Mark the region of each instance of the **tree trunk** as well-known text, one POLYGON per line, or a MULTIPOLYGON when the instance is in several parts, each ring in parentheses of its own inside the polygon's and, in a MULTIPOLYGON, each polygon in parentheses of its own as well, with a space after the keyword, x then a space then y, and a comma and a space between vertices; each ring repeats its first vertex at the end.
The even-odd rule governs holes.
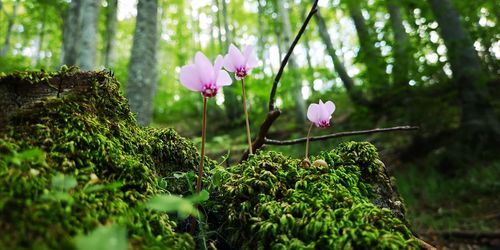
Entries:
POLYGON ((40 65, 41 61, 41 54, 43 50, 43 46, 45 34, 46 17, 45 14, 42 18, 42 20, 39 35, 37 50, 36 58, 35 62, 35 66, 40 65))
MULTIPOLYGON (((288 78, 293 80, 291 86, 294 98, 295 104, 295 116, 297 124, 301 125, 305 123, 306 119, 305 106, 305 102, 302 95, 302 80, 299 72, 298 71, 298 67, 295 56, 291 55, 288 62, 289 72, 293 77, 288 78)), ((292 31, 290 22, 288 8, 284 5, 288 2, 285 0, 278 0, 277 3, 278 12, 282 22, 283 30, 283 38, 284 44, 288 47, 292 42, 292 31)))
POLYGON ((131 111, 137 114, 137 120, 139 124, 146 126, 151 122, 153 114, 153 99, 156 91, 157 77, 157 22, 158 0, 138 0, 136 26, 134 35, 132 51, 128 69, 129 71, 126 90, 126 94, 129 100, 131 111))
POLYGON ((96 60, 96 46, 97 40, 96 40, 99 5, 99 0, 82 0, 82 8, 81 31, 80 35, 81 49, 79 55, 79 66, 84 70, 92 70, 95 68, 96 60))
POLYGON ((109 68, 113 66, 115 57, 115 38, 117 23, 118 0, 107 0, 106 17, 105 45, 104 58, 104 65, 109 68))
POLYGON ((78 57, 81 48, 79 40, 80 34, 81 12, 82 0, 72 0, 69 6, 64 15, 63 32, 63 41, 62 62, 60 63, 70 66, 78 64, 78 57))
POLYGON ((214 0, 214 3, 217 7, 217 11, 215 14, 217 26, 218 34, 219 49, 219 53, 224 53, 227 49, 228 48, 224 49, 224 47, 222 37, 222 27, 220 15, 220 5, 219 0, 214 0))
MULTIPOLYGON (((223 91, 225 100, 224 101, 224 106, 226 110, 226 115, 229 120, 232 121, 238 120, 238 118, 242 117, 243 110, 242 109, 242 105, 237 97, 237 92, 239 88, 240 84, 232 84, 231 86, 225 87, 223 91)), ((222 3, 222 12, 223 22, 225 34, 225 48, 223 49, 223 53, 227 53, 230 45, 232 42, 231 32, 229 28, 229 24, 227 6, 226 0, 220 0, 222 3)))
POLYGON ((12 15, 8 16, 8 20, 6 33, 4 41, 4 44, 1 50, 0 51, 0 57, 6 56, 10 48, 10 39, 14 22, 17 16, 17 13, 19 5, 19 0, 14 1, 13 10, 12 15))
POLYGON ((460 17, 450 0, 428 0, 435 18, 440 28, 440 32, 447 48, 447 54, 453 75, 453 80, 456 84, 461 101, 461 135, 464 140, 471 143, 476 146, 483 140, 499 140, 500 136, 500 125, 495 116, 495 112, 491 105, 485 83, 479 57, 473 46, 473 42, 468 31, 464 29, 460 22, 460 17))
POLYGON ((401 14, 401 8, 400 4, 398 0, 387 0, 386 2, 388 11, 390 15, 390 23, 393 33, 394 38, 393 47, 394 64, 393 71, 393 81, 394 85, 407 88, 409 80, 409 71, 410 63, 412 58, 409 50, 410 48, 410 43, 408 35, 405 30, 401 14))
POLYGON ((354 103, 360 105, 368 105, 369 101, 355 88, 355 84, 353 79, 349 76, 346 69, 344 65, 338 57, 334 48, 329 34, 327 28, 326 23, 319 10, 318 10, 315 16, 316 21, 318 26, 318 30, 321 38, 326 47, 328 55, 330 56, 333 62, 335 70, 341 79, 350 99, 354 103))
POLYGON ((375 39, 372 38, 369 28, 366 24, 362 14, 360 2, 353 0, 347 0, 349 11, 357 32, 360 48, 359 56, 361 60, 367 67, 367 78, 369 82, 369 86, 372 86, 377 93, 379 90, 388 86, 387 76, 385 72, 387 64, 381 54, 380 50, 375 47, 375 39))

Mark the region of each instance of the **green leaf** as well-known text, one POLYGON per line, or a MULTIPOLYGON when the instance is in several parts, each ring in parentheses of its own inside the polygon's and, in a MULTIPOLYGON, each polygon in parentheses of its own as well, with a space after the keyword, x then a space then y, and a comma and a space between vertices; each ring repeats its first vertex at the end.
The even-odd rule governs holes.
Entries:
POLYGON ((190 215, 197 217, 201 216, 201 215, 194 205, 202 202, 208 200, 210 194, 205 190, 196 195, 191 196, 187 198, 182 197, 174 195, 158 195, 150 199, 146 204, 147 207, 154 210, 171 213, 172 212, 177 212, 178 216, 182 219, 186 218, 190 215))
POLYGON ((52 190, 63 191, 67 191, 73 188, 77 185, 77 180, 72 176, 67 176, 63 174, 60 173, 52 177, 52 190))
POLYGON ((112 182, 114 183, 106 184, 96 184, 85 187, 83 191, 87 193, 97 192, 102 191, 106 191, 108 190, 113 191, 122 187, 123 185, 123 183, 119 182, 112 182))
POLYGON ((126 227, 114 224, 110 226, 103 226, 96 229, 90 233, 86 235, 81 235, 77 236, 74 240, 75 246, 77 250, 90 250, 88 249, 97 250, 127 250, 128 245, 127 238, 126 227))

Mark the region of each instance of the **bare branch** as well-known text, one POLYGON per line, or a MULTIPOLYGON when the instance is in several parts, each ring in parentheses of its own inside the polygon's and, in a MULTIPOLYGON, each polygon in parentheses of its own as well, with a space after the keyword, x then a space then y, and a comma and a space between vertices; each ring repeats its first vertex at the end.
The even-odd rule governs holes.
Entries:
MULTIPOLYGON (((411 126, 397 126, 399 127, 383 128, 378 128, 369 130, 355 131, 342 132, 309 138, 309 141, 313 141, 328 140, 328 139, 342 137, 358 135, 369 134, 389 132, 398 131, 410 131, 419 129, 419 127, 411 126)), ((284 141, 265 138, 265 144, 272 145, 291 145, 298 144, 306 142, 307 138, 302 138, 291 140, 284 140, 284 141)))
MULTIPOLYGON (((280 116, 281 112, 279 109, 275 109, 267 113, 266 119, 263 123, 260 128, 259 133, 256 138, 253 142, 252 144, 253 152, 257 152, 255 151, 260 148, 265 144, 266 136, 270 128, 276 119, 280 116)), ((248 148, 244 153, 241 159, 241 161, 242 161, 248 158, 249 153, 248 148)))
POLYGON ((292 54, 295 47, 300 39, 302 35, 305 31, 311 19, 317 11, 318 9, 318 0, 315 0, 307 17, 291 45, 281 64, 278 72, 274 80, 273 86, 271 91, 269 103, 269 111, 271 111, 275 109, 275 97, 278 85, 282 75, 285 67, 287 64, 289 59, 292 54))
MULTIPOLYGON (((291 45, 280 66, 280 68, 274 80, 273 85, 270 96, 269 105, 269 111, 267 115, 266 119, 261 126, 258 134, 256 138, 252 144, 253 152, 262 147, 265 143, 266 137, 270 128, 274 122, 280 115, 281 111, 275 107, 275 97, 278 85, 284 70, 293 51, 298 42, 305 31, 310 21, 318 9, 318 0, 315 0, 307 17, 291 45)), ((249 153, 247 148, 242 157, 240 161, 247 160, 249 153)))

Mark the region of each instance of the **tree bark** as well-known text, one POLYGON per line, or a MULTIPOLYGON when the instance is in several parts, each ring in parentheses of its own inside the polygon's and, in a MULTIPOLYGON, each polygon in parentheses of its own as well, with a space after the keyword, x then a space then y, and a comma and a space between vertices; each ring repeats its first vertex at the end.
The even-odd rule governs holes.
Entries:
POLYGON ((35 66, 40 65, 41 61, 41 55, 43 48, 45 34, 46 16, 45 14, 42 18, 42 20, 39 35, 37 50, 36 58, 35 62, 35 66))
MULTIPOLYGON (((240 102, 237 97, 237 93, 239 86, 238 84, 232 84, 231 86, 225 87, 223 91, 224 95, 224 106, 226 111, 226 115, 229 120, 233 121, 238 120, 238 118, 242 117, 243 110, 240 102)), ((230 45, 232 42, 231 32, 229 26, 227 6, 226 0, 220 0, 222 3, 222 19, 224 27, 225 35, 224 33, 225 41, 225 49, 222 50, 223 53, 227 53, 230 45)))
POLYGON ((328 55, 329 55, 333 62, 335 70, 342 81, 345 88, 351 101, 356 104, 361 105, 368 105, 369 101, 356 89, 354 81, 349 75, 343 63, 336 54, 335 48, 334 48, 329 34, 327 28, 326 23, 319 10, 318 10, 315 16, 316 21, 318 26, 318 30, 321 38, 326 47, 328 55))
POLYGON ((139 0, 137 7, 137 17, 134 35, 132 51, 128 69, 129 71, 127 82, 126 94, 129 100, 131 111, 137 114, 137 119, 138 123, 144 126, 150 124, 153 114, 153 99, 156 91, 157 77, 157 22, 158 0, 139 0))
POLYGON ((8 20, 6 33, 4 41, 4 44, 1 50, 0 51, 0 56, 2 57, 6 55, 10 49, 10 40, 13 26, 16 18, 19 5, 19 0, 14 1, 13 10, 12 15, 8 16, 8 20))
POLYGON ((440 29, 440 33, 446 45, 448 58, 453 74, 453 80, 456 84, 461 101, 461 136, 465 141, 477 146, 481 140, 494 140, 498 141, 500 137, 500 124, 495 116, 494 110, 490 102, 489 96, 486 88, 480 61, 477 53, 474 48, 472 40, 469 33, 461 24, 459 15, 450 0, 428 0, 432 11, 440 29))
POLYGON ((403 20, 401 14, 401 8, 400 4, 398 0, 386 0, 387 9, 390 15, 390 23, 393 33, 394 38, 393 47, 394 64, 393 71, 393 82, 395 86, 408 87, 409 77, 409 71, 410 63, 412 58, 409 50, 410 48, 410 43, 408 35, 405 30, 403 24, 403 20))
POLYGON ((96 60, 96 46, 97 40, 96 40, 99 5, 99 0, 82 0, 82 8, 81 31, 80 35, 81 49, 79 55, 79 66, 84 70, 92 70, 95 68, 96 60))
POLYGON ((81 11, 82 0, 72 0, 67 9, 64 15, 63 32, 63 41, 62 62, 60 63, 70 66, 78 64, 78 57, 81 48, 79 40, 80 35, 81 11))
MULTIPOLYGON (((295 57, 292 55, 289 60, 288 67, 289 65, 289 71, 293 76, 293 81, 291 85, 295 103, 295 116, 297 124, 302 125, 305 121, 306 114, 305 111, 305 102, 302 95, 302 80, 300 75, 298 71, 298 66, 295 57)), ((292 31, 290 21, 288 8, 286 7, 287 1, 285 0, 278 0, 277 3, 278 12, 282 22, 283 30, 283 41, 287 46, 291 44, 292 40, 292 31)))
POLYGON ((361 9, 360 2, 356 1, 348 0, 347 3, 351 17, 354 23, 357 33, 360 46, 360 50, 359 54, 361 61, 367 66, 367 78, 370 84, 374 89, 376 91, 388 86, 387 76, 385 72, 387 64, 381 54, 380 50, 375 47, 375 41, 371 36, 369 27, 366 24, 361 9))
POLYGON ((105 42, 104 61, 104 65, 108 68, 113 66, 115 58, 115 38, 117 23, 118 0, 107 0, 106 17, 106 23, 105 42))

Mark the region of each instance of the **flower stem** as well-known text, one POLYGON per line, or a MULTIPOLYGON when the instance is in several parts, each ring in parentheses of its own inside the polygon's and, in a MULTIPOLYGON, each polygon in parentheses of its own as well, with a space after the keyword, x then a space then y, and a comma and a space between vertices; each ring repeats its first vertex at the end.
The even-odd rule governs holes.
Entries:
POLYGON ((204 164, 205 150, 206 130, 206 124, 207 104, 207 97, 203 97, 203 108, 202 129, 202 138, 201 153, 200 166, 199 164, 197 183, 196 191, 197 193, 201 192, 202 184, 202 180, 204 164))
POLYGON ((309 149, 309 140, 311 131, 313 127, 313 123, 311 123, 311 124, 308 131, 306 142, 306 148, 305 155, 305 159, 308 159, 309 149))
POLYGON ((250 129, 249 118, 247 110, 246 98, 245 91, 244 80, 242 77, 241 81, 242 87, 243 105, 245 115, 246 119, 246 126, 247 138, 249 149, 249 154, 253 154, 250 129))

